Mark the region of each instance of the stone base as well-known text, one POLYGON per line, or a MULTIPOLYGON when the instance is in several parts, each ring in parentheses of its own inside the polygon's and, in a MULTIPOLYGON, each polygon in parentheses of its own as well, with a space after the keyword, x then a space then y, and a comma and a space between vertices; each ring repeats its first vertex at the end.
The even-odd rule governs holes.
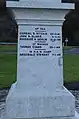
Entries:
POLYGON ((75 113, 75 104, 73 95, 66 89, 64 87, 61 89, 54 91, 50 92, 45 90, 41 90, 41 89, 35 92, 32 91, 32 93, 27 91, 26 89, 26 94, 16 88, 16 84, 13 84, 7 97, 6 101, 5 116, 6 118, 3 117, 3 119, 18 119, 16 118, 20 119, 33 118, 55 118, 53 119, 58 118, 77 118, 78 114, 76 113, 77 116, 75 116, 74 117, 75 113))
MULTIPOLYGON (((64 117, 65 116, 61 117, 40 117, 35 119, 79 119, 79 114, 76 112, 75 111, 75 116, 67 117, 68 116, 64 117)), ((9 118, 4 115, 0 118, 1 119, 28 119, 26 118, 16 118, 18 117, 14 118, 9 118)), ((36 118, 31 118, 34 119, 36 118)), ((30 119, 30 118, 29 117, 29 119, 30 119)))

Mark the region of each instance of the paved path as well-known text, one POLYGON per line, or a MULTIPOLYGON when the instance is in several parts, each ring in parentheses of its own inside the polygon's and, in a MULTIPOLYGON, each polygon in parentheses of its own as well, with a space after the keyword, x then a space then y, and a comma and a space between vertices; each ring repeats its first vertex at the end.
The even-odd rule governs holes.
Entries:
POLYGON ((18 53, 14 50, 15 51, 0 51, 0 54, 14 54, 18 53))
POLYGON ((65 49, 64 54, 77 54, 78 56, 79 52, 79 48, 73 48, 69 50, 66 50, 65 49))

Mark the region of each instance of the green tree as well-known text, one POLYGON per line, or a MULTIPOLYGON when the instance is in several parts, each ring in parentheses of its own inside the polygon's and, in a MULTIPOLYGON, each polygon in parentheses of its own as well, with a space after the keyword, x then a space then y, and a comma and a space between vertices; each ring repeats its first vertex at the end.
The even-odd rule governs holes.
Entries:
POLYGON ((62 29, 63 33, 63 42, 65 39, 66 38, 70 39, 69 40, 69 45, 79 45, 79 41, 75 40, 75 36, 74 33, 75 35, 77 31, 78 34, 79 28, 79 3, 77 0, 75 3, 75 9, 70 11, 65 17, 65 21, 64 21, 62 29))

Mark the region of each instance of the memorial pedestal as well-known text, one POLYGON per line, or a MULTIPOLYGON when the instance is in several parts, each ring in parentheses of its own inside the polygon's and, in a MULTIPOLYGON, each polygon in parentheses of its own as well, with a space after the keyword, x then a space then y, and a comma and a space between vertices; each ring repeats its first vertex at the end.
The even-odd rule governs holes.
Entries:
POLYGON ((51 92, 44 90, 29 91, 26 91, 25 95, 23 90, 23 92, 16 90, 15 85, 14 85, 10 91, 10 92, 7 99, 7 106, 6 111, 7 117, 11 119, 15 119, 20 118, 18 119, 24 118, 22 119, 31 118, 57 118, 61 117, 62 118, 66 118, 68 117, 73 118, 75 115, 75 111, 74 98, 71 93, 67 91, 67 90, 63 88, 64 89, 59 89, 52 92, 51 90, 51 92))
POLYGON ((77 112, 75 115, 75 100, 73 96, 63 85, 63 71, 62 50, 62 25, 64 18, 65 15, 68 11, 68 9, 72 9, 74 5, 68 4, 66 5, 59 2, 57 5, 57 1, 53 2, 51 0, 47 1, 46 2, 42 0, 34 2, 29 0, 30 1, 27 0, 27 4, 26 2, 17 2, 14 4, 15 2, 7 2, 7 6, 12 7, 13 13, 18 25, 18 43, 17 74, 17 82, 14 84, 12 86, 6 100, 5 117, 2 118, 7 119, 16 119, 37 118, 51 118, 53 119, 58 118, 56 119, 63 118, 78 118, 77 112), (24 6, 26 5, 27 7, 24 6))

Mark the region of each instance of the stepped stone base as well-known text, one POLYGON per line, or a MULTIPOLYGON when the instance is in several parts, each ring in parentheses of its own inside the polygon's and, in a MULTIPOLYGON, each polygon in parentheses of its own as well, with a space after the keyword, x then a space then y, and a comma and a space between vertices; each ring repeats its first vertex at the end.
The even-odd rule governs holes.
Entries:
POLYGON ((54 119, 56 118, 60 119, 59 118, 71 119, 69 118, 78 118, 78 114, 75 111, 75 103, 73 95, 65 88, 59 89, 55 91, 51 92, 47 92, 46 90, 42 90, 42 89, 34 91, 34 93, 32 90, 32 93, 27 91, 26 89, 26 93, 24 93, 16 88, 16 84, 13 84, 8 95, 6 102, 5 115, 0 119, 18 119, 35 118, 48 118, 46 119, 50 118, 54 119))

